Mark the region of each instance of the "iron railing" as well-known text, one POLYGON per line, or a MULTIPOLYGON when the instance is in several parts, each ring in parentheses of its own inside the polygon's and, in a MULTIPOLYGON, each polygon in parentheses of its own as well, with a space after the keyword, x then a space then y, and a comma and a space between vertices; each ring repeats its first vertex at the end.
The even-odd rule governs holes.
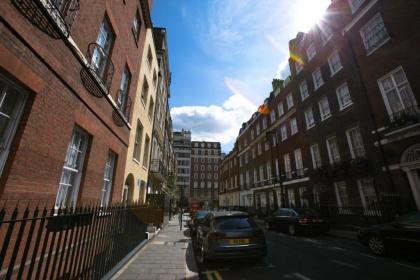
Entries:
POLYGON ((23 207, 17 206, 9 208, 4 203, 0 211, 0 279, 100 279, 131 251, 145 239, 146 223, 142 217, 146 212, 148 217, 153 214, 150 207, 135 205, 130 206, 116 205, 105 208, 94 206, 81 207, 73 209, 56 209, 45 206, 27 204, 23 207))
POLYGON ((114 110, 112 115, 114 122, 115 123, 119 126, 123 126, 124 124, 129 122, 129 120, 131 109, 132 102, 131 99, 126 91, 118 90, 117 97, 117 103, 118 109, 114 110))
POLYGON ((65 38, 69 37, 71 28, 74 22, 76 16, 80 8, 79 0, 12 0, 13 3, 18 10, 33 24, 50 36, 56 39, 65 38))
POLYGON ((416 105, 417 106, 413 106, 407 107, 389 116, 387 126, 388 124, 388 131, 390 131, 420 122, 420 107, 416 105))
POLYGON ((97 97, 102 97, 108 94, 110 89, 114 72, 114 66, 112 61, 109 55, 99 44, 95 43, 90 43, 88 46, 87 63, 86 67, 82 68, 80 75, 83 83, 86 89, 93 95, 97 97))

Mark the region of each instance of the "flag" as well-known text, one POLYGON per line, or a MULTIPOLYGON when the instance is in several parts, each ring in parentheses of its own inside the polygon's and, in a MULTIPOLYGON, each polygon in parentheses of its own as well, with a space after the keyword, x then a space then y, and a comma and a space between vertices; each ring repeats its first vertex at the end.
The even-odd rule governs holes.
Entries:
POLYGON ((261 114, 263 115, 267 115, 271 112, 270 111, 268 107, 267 104, 263 103, 265 104, 263 104, 259 106, 257 111, 261 114))

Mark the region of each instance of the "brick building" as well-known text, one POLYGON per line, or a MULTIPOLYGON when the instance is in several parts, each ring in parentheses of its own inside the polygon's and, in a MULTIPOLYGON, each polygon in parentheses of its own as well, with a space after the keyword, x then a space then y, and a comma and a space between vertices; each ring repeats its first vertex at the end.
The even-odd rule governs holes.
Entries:
POLYGON ((240 197, 240 189, 238 183, 238 176, 239 170, 238 166, 237 153, 235 148, 228 154, 223 156, 220 163, 219 172, 219 207, 233 206, 240 205, 239 199, 240 197))
POLYGON ((73 206, 82 201, 94 201, 106 205, 111 201, 121 201, 123 192, 125 164, 130 131, 132 127, 130 111, 131 103, 135 96, 138 82, 143 46, 147 28, 151 27, 150 13, 151 1, 47 1, 13 0, 0 3, 0 81, 2 120, 2 138, 0 195, 2 199, 38 199, 55 201, 56 206, 73 206))
POLYGON ((202 203, 203 206, 208 207, 217 207, 219 199, 218 195, 219 179, 219 164, 221 157, 221 147, 219 142, 195 141, 191 141, 191 168, 189 200, 191 203, 196 202, 202 203))
MULTIPOLYGON (((404 212, 420 208, 419 147, 420 143, 419 72, 416 63, 420 58, 414 46, 420 42, 420 36, 413 28, 416 24, 409 18, 419 22, 420 4, 416 1, 401 2, 373 0, 334 0, 330 5, 323 20, 306 33, 300 33, 289 42, 291 75, 285 82, 275 81, 271 92, 265 103, 269 110, 269 115, 257 113, 241 128, 235 146, 239 160, 239 183, 242 194, 240 204, 248 206, 250 201, 249 196, 252 189, 253 205, 263 213, 280 205, 303 207, 321 207, 325 205, 335 206, 339 214, 348 218, 356 213, 353 209, 364 209, 359 216, 381 216, 388 210, 404 212), (372 207, 381 210, 369 211, 372 207)), ((230 188, 235 187, 236 183, 228 180, 230 188)))

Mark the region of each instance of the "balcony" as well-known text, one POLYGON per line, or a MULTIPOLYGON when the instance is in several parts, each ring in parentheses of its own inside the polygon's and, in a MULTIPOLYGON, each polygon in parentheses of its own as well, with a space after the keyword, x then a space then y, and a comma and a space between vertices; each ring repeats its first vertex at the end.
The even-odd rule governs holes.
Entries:
POLYGON ((168 173, 167 169, 164 164, 163 161, 157 159, 153 159, 151 162, 150 167, 150 171, 151 173, 160 177, 161 181, 164 181, 168 177, 168 173))
POLYGON ((112 116, 113 120, 116 125, 121 127, 125 125, 124 124, 129 122, 129 118, 131 109, 132 102, 130 97, 128 96, 126 91, 118 90, 117 97, 117 105, 118 109, 115 109, 112 114, 112 116))
POLYGON ((417 106, 413 106, 407 107, 389 116, 387 121, 388 131, 386 132, 391 132, 401 128, 409 126, 418 123, 420 123, 420 107, 416 105, 417 106))
POLYGON ((79 0, 12 0, 13 5, 34 25, 39 29, 54 39, 58 39, 69 38, 71 27, 80 8, 79 0))
POLYGON ((111 84, 114 72, 114 66, 112 61, 109 55, 99 44, 95 43, 91 43, 88 47, 87 61, 86 65, 82 69, 80 73, 81 79, 83 84, 88 91, 94 96, 100 98, 108 94, 111 84))

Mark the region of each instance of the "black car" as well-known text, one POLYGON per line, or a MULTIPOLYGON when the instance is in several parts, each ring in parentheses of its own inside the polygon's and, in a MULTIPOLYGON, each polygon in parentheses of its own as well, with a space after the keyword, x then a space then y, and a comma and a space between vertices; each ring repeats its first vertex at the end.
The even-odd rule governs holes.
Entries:
POLYGON ((265 238, 264 233, 247 213, 243 212, 229 211, 211 212, 207 214, 203 223, 198 229, 197 236, 197 261, 204 262, 208 260, 221 259, 252 258, 263 258, 267 253, 265 238))
POLYGON ((327 220, 319 215, 316 211, 306 208, 280 208, 274 212, 265 219, 265 228, 268 230, 273 229, 277 229, 287 231, 290 235, 294 235, 298 233, 323 233, 329 231, 330 226, 327 220))
POLYGON ((359 229, 358 236, 359 241, 364 245, 368 247, 371 252, 377 255, 385 255, 391 249, 405 250, 408 249, 420 250, 420 210, 400 217, 388 224, 374 225, 364 228, 359 229))

